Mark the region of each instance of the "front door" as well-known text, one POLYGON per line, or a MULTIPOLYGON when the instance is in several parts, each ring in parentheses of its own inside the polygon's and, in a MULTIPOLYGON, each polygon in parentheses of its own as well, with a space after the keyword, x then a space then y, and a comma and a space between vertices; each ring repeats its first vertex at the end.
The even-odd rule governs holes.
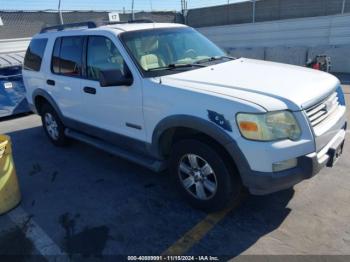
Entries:
POLYGON ((105 36, 90 36, 87 38, 86 51, 86 76, 82 81, 84 122, 95 128, 101 129, 100 135, 108 136, 108 133, 117 134, 117 136, 103 137, 107 140, 116 139, 117 144, 121 143, 128 146, 130 142, 129 138, 141 141, 145 140, 145 132, 142 105, 142 87, 140 79, 134 76, 133 84, 129 86, 117 86, 101 87, 99 80, 101 70, 119 70, 123 73, 130 72, 126 63, 118 49, 116 44, 109 38, 105 36))

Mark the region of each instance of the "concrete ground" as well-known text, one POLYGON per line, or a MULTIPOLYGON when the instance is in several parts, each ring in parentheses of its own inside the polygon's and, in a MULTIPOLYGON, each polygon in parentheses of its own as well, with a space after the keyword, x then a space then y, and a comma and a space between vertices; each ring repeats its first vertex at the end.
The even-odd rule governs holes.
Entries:
MULTIPOLYGON (((50 256, 60 254, 77 258, 99 258, 103 255, 159 255, 174 247, 178 254, 223 256, 230 258, 240 255, 350 255, 350 143, 346 143, 344 154, 335 168, 322 170, 317 176, 299 184, 292 189, 266 196, 248 196, 240 206, 215 217, 214 222, 211 216, 188 206, 176 193, 166 174, 156 174, 134 164, 75 141, 67 148, 55 148, 45 136, 38 116, 29 115, 0 122, 0 133, 10 134, 13 142, 13 151, 23 198, 20 206, 9 213, 0 217, 0 254, 37 254, 36 259, 50 258, 50 256)), ((344 86, 347 101, 350 105, 350 86, 344 86)), ((347 113, 349 118, 350 108, 347 113)))

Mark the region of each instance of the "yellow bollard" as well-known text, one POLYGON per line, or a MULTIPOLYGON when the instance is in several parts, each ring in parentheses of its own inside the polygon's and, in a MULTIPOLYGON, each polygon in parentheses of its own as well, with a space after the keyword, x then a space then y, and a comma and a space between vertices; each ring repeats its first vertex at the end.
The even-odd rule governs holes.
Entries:
POLYGON ((4 135, 0 135, 0 215, 10 210, 18 205, 21 199, 21 197, 15 168, 12 155, 11 142, 10 137, 4 135))

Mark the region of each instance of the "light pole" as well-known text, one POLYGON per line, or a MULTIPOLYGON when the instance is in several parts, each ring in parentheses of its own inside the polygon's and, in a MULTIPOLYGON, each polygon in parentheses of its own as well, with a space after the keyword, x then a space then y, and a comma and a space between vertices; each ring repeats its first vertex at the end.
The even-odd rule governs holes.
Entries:
POLYGON ((58 10, 60 23, 62 26, 64 22, 63 21, 62 13, 61 6, 61 0, 59 0, 58 6, 58 10))
POLYGON ((181 0, 181 9, 183 14, 184 14, 187 8, 187 1, 185 0, 181 0))
POLYGON ((342 7, 342 12, 340 13, 344 14, 345 12, 346 0, 343 0, 342 7))
POLYGON ((256 0, 252 0, 253 9, 252 12, 252 22, 255 23, 256 9, 256 0))
POLYGON ((131 10, 132 8, 131 12, 132 10, 132 20, 134 21, 135 20, 134 7, 134 0, 132 0, 132 5, 131 10))
POLYGON ((183 1, 183 8, 182 12, 184 20, 184 23, 187 24, 187 12, 188 14, 187 5, 187 0, 183 0, 182 3, 183 1))

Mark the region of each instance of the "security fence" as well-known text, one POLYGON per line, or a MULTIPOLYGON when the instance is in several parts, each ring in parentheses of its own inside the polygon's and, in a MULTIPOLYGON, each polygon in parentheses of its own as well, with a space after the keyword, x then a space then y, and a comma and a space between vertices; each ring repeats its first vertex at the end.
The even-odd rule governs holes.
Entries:
MULTIPOLYGON (((135 19, 151 19, 157 22, 184 22, 193 27, 201 27, 258 22, 281 20, 295 18, 326 16, 350 12, 350 0, 265 0, 253 0, 246 2, 193 9, 181 12, 160 12, 135 12, 135 19)), ((18 11, 0 11, 0 17, 3 25, 0 24, 0 39, 30 37, 37 32, 43 27, 58 24, 60 23, 59 15, 57 11, 18 11)), ((62 13, 64 23, 87 21, 99 21, 108 20, 108 13, 112 11, 67 11, 62 13)), ((132 16, 131 13, 119 10, 121 21, 131 20, 132 16)))
MULTIPOLYGON (((0 16, 2 20, 3 24, 0 28, 0 39, 24 38, 32 36, 40 31, 43 27, 55 25, 60 23, 59 15, 58 12, 36 11, 0 11, 0 16)), ((109 17, 108 15, 110 11, 67 11, 62 13, 63 23, 69 23, 87 21, 92 21, 99 22, 108 21, 109 17)), ((182 19, 181 15, 175 12, 137 12, 135 15, 135 19, 150 19, 157 22, 181 22, 182 19)), ((120 13, 120 21, 126 21, 131 19, 131 13, 120 13)))
POLYGON ((236 24, 280 20, 287 19, 308 17, 325 16, 350 12, 350 0, 252 0, 247 2, 208 7, 188 10, 186 17, 187 24, 193 27, 201 27, 221 25, 236 24))

